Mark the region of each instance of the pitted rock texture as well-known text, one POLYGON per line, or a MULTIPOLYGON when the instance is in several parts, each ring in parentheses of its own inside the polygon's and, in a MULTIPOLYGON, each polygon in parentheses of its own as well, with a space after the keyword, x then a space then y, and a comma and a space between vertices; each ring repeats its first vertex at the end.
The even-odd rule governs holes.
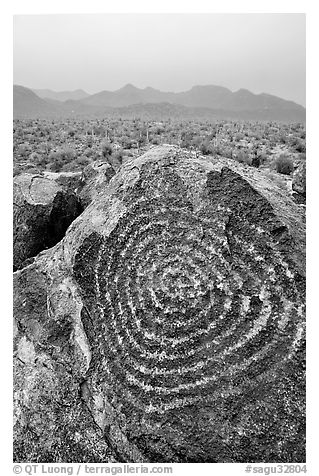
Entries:
POLYGON ((80 318, 81 302, 71 281, 60 271, 59 266, 52 266, 49 255, 41 254, 35 262, 14 274, 14 457, 15 462, 109 462, 116 461, 109 446, 103 436, 102 430, 98 427, 80 395, 81 383, 90 363, 90 351, 80 318))
POLYGON ((301 203, 305 203, 306 199, 306 162, 302 162, 295 171, 293 175, 292 182, 292 189, 295 193, 295 197, 297 201, 301 203))
POLYGON ((18 269, 24 266, 27 260, 35 256, 41 251, 56 244, 64 235, 67 228, 74 219, 82 212, 82 207, 79 200, 74 193, 65 190, 53 180, 49 179, 45 177, 27 174, 23 174, 14 178, 13 207, 13 246, 14 270, 18 269))
POLYGON ((115 174, 115 169, 107 162, 100 161, 96 161, 86 167, 83 171, 82 178, 84 183, 83 187, 79 191, 79 196, 84 208, 86 208, 94 199, 97 194, 101 191, 105 190, 106 185, 108 184, 110 180, 115 174))
MULTIPOLYGON (((298 206, 258 171, 246 168, 226 160, 196 158, 187 152, 171 146, 162 146, 151 150, 143 156, 127 163, 72 225, 61 243, 38 259, 37 266, 50 276, 48 294, 56 293, 61 279, 66 279, 73 291, 64 293, 66 316, 58 318, 61 326, 68 322, 68 333, 55 328, 58 312, 48 310, 32 318, 51 330, 60 361, 69 355, 68 370, 80 384, 82 400, 118 461, 145 462, 299 462, 305 461, 304 424, 304 332, 305 294, 304 227, 298 206), (79 323, 72 308, 75 298, 82 331, 73 331, 79 323), (75 335, 82 336, 70 345, 75 335), (87 363, 78 370, 81 360, 87 363)), ((19 317, 20 331, 16 342, 39 342, 42 334, 26 328, 19 317)), ((48 359, 54 363, 56 358, 51 352, 48 359)), ((41 351, 48 355, 48 346, 44 345, 41 351)), ((33 275, 32 266, 24 270, 33 275)), ((24 414, 22 403, 18 413, 24 414)))
POLYGON ((44 171, 43 174, 44 177, 54 181, 61 186, 63 190, 67 192, 71 192, 77 195, 85 184, 83 174, 83 172, 56 172, 44 171))

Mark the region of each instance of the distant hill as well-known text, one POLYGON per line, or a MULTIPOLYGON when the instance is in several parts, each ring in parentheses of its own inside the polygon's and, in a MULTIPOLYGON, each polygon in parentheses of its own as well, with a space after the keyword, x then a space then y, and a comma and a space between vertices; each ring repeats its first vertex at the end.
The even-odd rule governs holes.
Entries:
POLYGON ((90 95, 81 89, 79 89, 72 91, 64 91, 58 92, 48 89, 33 89, 31 90, 41 98, 46 99, 50 99, 62 102, 69 100, 80 100, 85 98, 89 96, 90 95))
POLYGON ((151 88, 139 89, 129 84, 115 92, 105 91, 76 100, 70 99, 62 102, 53 98, 42 99, 31 90, 22 86, 14 86, 13 92, 14 104, 13 114, 15 118, 24 117, 99 117, 115 115, 125 117, 139 117, 157 120, 168 118, 207 120, 225 119, 263 121, 304 122, 306 117, 306 109, 297 104, 268 94, 256 95, 247 90, 242 89, 234 93, 226 88, 215 86, 195 86, 189 91, 178 93, 164 92, 151 88))
POLYGON ((13 117, 41 117, 45 116, 59 113, 59 108, 54 104, 49 103, 44 100, 40 98, 31 90, 22 86, 18 85, 13 85, 13 117))
POLYGON ((128 84, 122 88, 113 92, 107 91, 103 91, 85 98, 80 101, 85 104, 98 106, 117 107, 129 106, 134 104, 159 103, 165 103, 178 104, 189 107, 201 107, 231 111, 257 111, 267 109, 304 110, 303 107, 291 101, 287 101, 278 97, 267 94, 254 94, 244 88, 234 93, 225 87, 209 85, 207 86, 195 86, 188 91, 176 93, 170 92, 164 92, 148 87, 144 89, 137 88, 130 84, 128 84))

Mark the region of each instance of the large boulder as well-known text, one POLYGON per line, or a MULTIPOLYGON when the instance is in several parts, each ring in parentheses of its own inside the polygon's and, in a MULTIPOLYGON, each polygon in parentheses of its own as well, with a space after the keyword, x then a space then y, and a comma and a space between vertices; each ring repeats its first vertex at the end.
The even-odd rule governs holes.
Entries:
POLYGON ((43 173, 44 177, 54 180, 64 191, 74 193, 78 198, 83 208, 86 208, 100 191, 105 189, 106 186, 110 180, 115 174, 117 169, 114 168, 108 161, 96 160, 88 165, 80 172, 50 172, 46 171, 43 173))
POLYGON ((306 197, 306 163, 305 161, 300 163, 296 170, 294 171, 292 181, 292 189, 298 202, 305 203, 306 197))
POLYGON ((132 161, 127 162, 69 228, 64 239, 53 248, 40 254, 34 262, 15 274, 16 365, 15 394, 15 461, 82 461, 177 462, 305 462, 305 378, 304 331, 305 285, 305 229, 299 207, 282 191, 255 169, 248 169, 230 160, 198 158, 173 146, 161 146, 132 161))
POLYGON ((116 171, 108 162, 100 161, 95 161, 87 166, 83 171, 82 178, 84 184, 82 188, 79 190, 78 195, 84 208, 85 208, 93 201, 97 194, 104 190, 111 179, 115 175, 116 171))
POLYGON ((91 358, 91 351, 81 321, 82 303, 72 282, 55 268, 53 287, 50 283, 50 266, 45 253, 32 264, 14 273, 14 343, 14 460, 21 462, 81 462, 116 461, 109 446, 105 440, 102 431, 97 425, 81 397, 86 390, 83 379, 89 369, 91 358))
POLYGON ((44 177, 48 178, 55 181, 58 185, 62 186, 63 190, 73 193, 77 195, 83 187, 85 183, 84 180, 83 174, 81 171, 75 172, 54 172, 44 171, 43 173, 44 177))
POLYGON ((67 191, 55 181, 40 175, 22 174, 14 178, 13 203, 13 231, 14 239, 13 246, 14 270, 21 268, 27 260, 35 256, 41 251, 54 245, 61 240, 70 224, 82 211, 82 207, 79 200, 72 191, 67 191))

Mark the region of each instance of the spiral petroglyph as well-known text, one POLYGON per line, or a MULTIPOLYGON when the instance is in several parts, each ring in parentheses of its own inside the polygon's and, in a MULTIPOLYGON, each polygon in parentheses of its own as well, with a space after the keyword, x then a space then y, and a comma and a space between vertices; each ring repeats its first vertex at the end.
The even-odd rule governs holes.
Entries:
POLYGON ((105 234, 100 230, 89 233, 75 252, 73 275, 80 288, 85 305, 82 318, 94 354, 87 379, 96 397, 88 404, 94 413, 94 401, 103 400, 105 435, 126 459, 153 461, 225 461, 296 460, 300 446, 302 417, 295 418, 303 398, 300 381, 303 365, 302 354, 304 342, 304 280, 294 254, 294 241, 285 222, 280 220, 268 200, 237 172, 227 166, 217 167, 194 158, 175 148, 164 149, 157 159, 154 151, 135 162, 139 173, 122 188, 115 183, 107 200, 121 201, 121 212, 105 234), (265 448, 265 433, 269 441, 265 448))
POLYGON ((134 160, 125 163, 109 182, 97 190, 84 212, 72 223, 62 241, 39 255, 14 275, 15 359, 15 461, 26 462, 66 461, 73 462, 305 462, 305 288, 304 223, 299 207, 260 172, 224 159, 202 158, 176 147, 161 146, 134 160))

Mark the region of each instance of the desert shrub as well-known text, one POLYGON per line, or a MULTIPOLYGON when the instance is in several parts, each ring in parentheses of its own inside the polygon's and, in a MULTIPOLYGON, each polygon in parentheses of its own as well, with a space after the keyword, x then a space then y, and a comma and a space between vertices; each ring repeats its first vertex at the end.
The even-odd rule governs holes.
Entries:
POLYGON ((39 164, 41 162, 42 158, 42 156, 36 152, 32 152, 29 157, 29 159, 30 163, 35 164, 39 164))
POLYGON ((113 154, 113 158, 114 156, 116 160, 117 159, 122 165, 123 159, 123 151, 124 150, 120 149, 118 150, 114 153, 113 154))
POLYGON ((138 145, 138 147, 141 147, 146 144, 146 130, 142 129, 140 131, 136 133, 136 141, 138 145))
POLYGON ((205 141, 200 144, 200 150, 203 155, 208 155, 212 154, 213 150, 211 145, 209 141, 205 141))
POLYGON ((227 158, 231 158, 233 157, 232 153, 232 149, 227 147, 223 147, 221 151, 223 157, 227 158))
POLYGON ((181 132, 181 147, 183 148, 187 148, 187 149, 191 147, 191 145, 193 145, 194 132, 189 130, 188 130, 181 132))
POLYGON ((216 137, 216 130, 211 131, 207 136, 207 139, 211 141, 212 140, 216 137))
POLYGON ((237 154, 236 160, 240 163, 247 164, 247 165, 251 165, 252 164, 252 160, 248 153, 243 151, 239 151, 237 154))
POLYGON ((62 148, 61 148, 56 151, 54 151, 50 152, 49 157, 49 169, 54 172, 58 172, 61 171, 62 167, 66 164, 70 162, 75 159, 75 154, 74 150, 67 146, 66 146, 62 148))
POLYGON ((51 158, 50 162, 48 167, 50 171, 54 172, 58 172, 61 171, 62 167, 65 165, 62 159, 57 155, 55 155, 54 158, 51 158))
POLYGON ((306 131, 304 130, 302 130, 299 135, 299 136, 301 139, 305 139, 306 137, 306 131))
POLYGON ((158 135, 163 134, 161 133, 165 132, 165 130, 163 126, 159 126, 159 125, 155 127, 154 133, 158 135))
POLYGON ((23 157, 27 157, 30 154, 31 150, 30 146, 27 144, 20 144, 17 149, 17 154, 23 157))
POLYGON ((93 126, 93 131, 94 135, 100 136, 101 137, 105 137, 106 133, 105 129, 102 126, 96 125, 93 126))
POLYGON ((279 135, 279 140, 282 144, 286 144, 288 141, 288 139, 286 135, 282 134, 279 135))
POLYGON ((266 163, 267 159, 267 154, 266 152, 261 152, 259 155, 261 165, 262 164, 266 163))
POLYGON ((77 164, 79 167, 83 168, 90 164, 91 161, 86 157, 85 156, 81 156, 75 159, 74 159, 73 163, 77 164))
POLYGON ((86 136, 86 144, 88 148, 91 148, 93 144, 93 139, 91 135, 87 135, 89 136, 86 136))
POLYGON ((70 129, 68 132, 68 136, 72 138, 75 136, 75 130, 74 129, 70 129))
POLYGON ((31 163, 30 166, 26 166, 23 171, 25 173, 38 175, 43 173, 42 172, 40 168, 38 167, 31 166, 31 163))
POLYGON ((126 136, 123 136, 121 140, 121 144, 124 149, 131 149, 133 141, 132 140, 132 139, 126 136))
POLYGON ((211 149, 211 155, 217 155, 222 156, 222 150, 220 146, 220 145, 213 146, 212 144, 211 149))
POLYGON ((83 153, 85 153, 83 154, 87 157, 91 157, 93 153, 92 149, 90 148, 86 148, 83 153))
POLYGON ((191 141, 186 138, 187 139, 182 139, 181 142, 181 144, 180 144, 182 148, 189 149, 191 146, 191 141))
POLYGON ((285 175, 289 175, 293 172, 294 168, 293 162, 287 155, 281 154, 282 155, 278 156, 275 162, 275 167, 277 172, 285 175))
POLYGON ((76 171, 76 165, 73 163, 76 161, 72 161, 72 162, 65 164, 62 166, 61 165, 60 171, 63 172, 72 172, 76 171))
POLYGON ((304 153, 306 152, 306 146, 305 142, 301 141, 298 141, 296 145, 295 144, 295 149, 297 152, 304 153))
POLYGON ((113 148, 110 142, 108 141, 103 141, 101 145, 101 153, 103 158, 105 159, 112 155, 113 151, 113 148))
POLYGON ((195 148, 196 149, 200 149, 202 144, 203 140, 200 136, 195 136, 191 141, 191 147, 195 148))
POLYGON ((57 151, 60 156, 61 156, 62 160, 66 161, 70 161, 74 159, 75 158, 75 154, 74 150, 70 147, 69 146, 65 146, 63 147, 57 151))
POLYGON ((87 157, 81 156, 68 163, 64 165, 63 166, 61 170, 65 172, 74 172, 83 170, 87 165, 91 162, 87 157))

